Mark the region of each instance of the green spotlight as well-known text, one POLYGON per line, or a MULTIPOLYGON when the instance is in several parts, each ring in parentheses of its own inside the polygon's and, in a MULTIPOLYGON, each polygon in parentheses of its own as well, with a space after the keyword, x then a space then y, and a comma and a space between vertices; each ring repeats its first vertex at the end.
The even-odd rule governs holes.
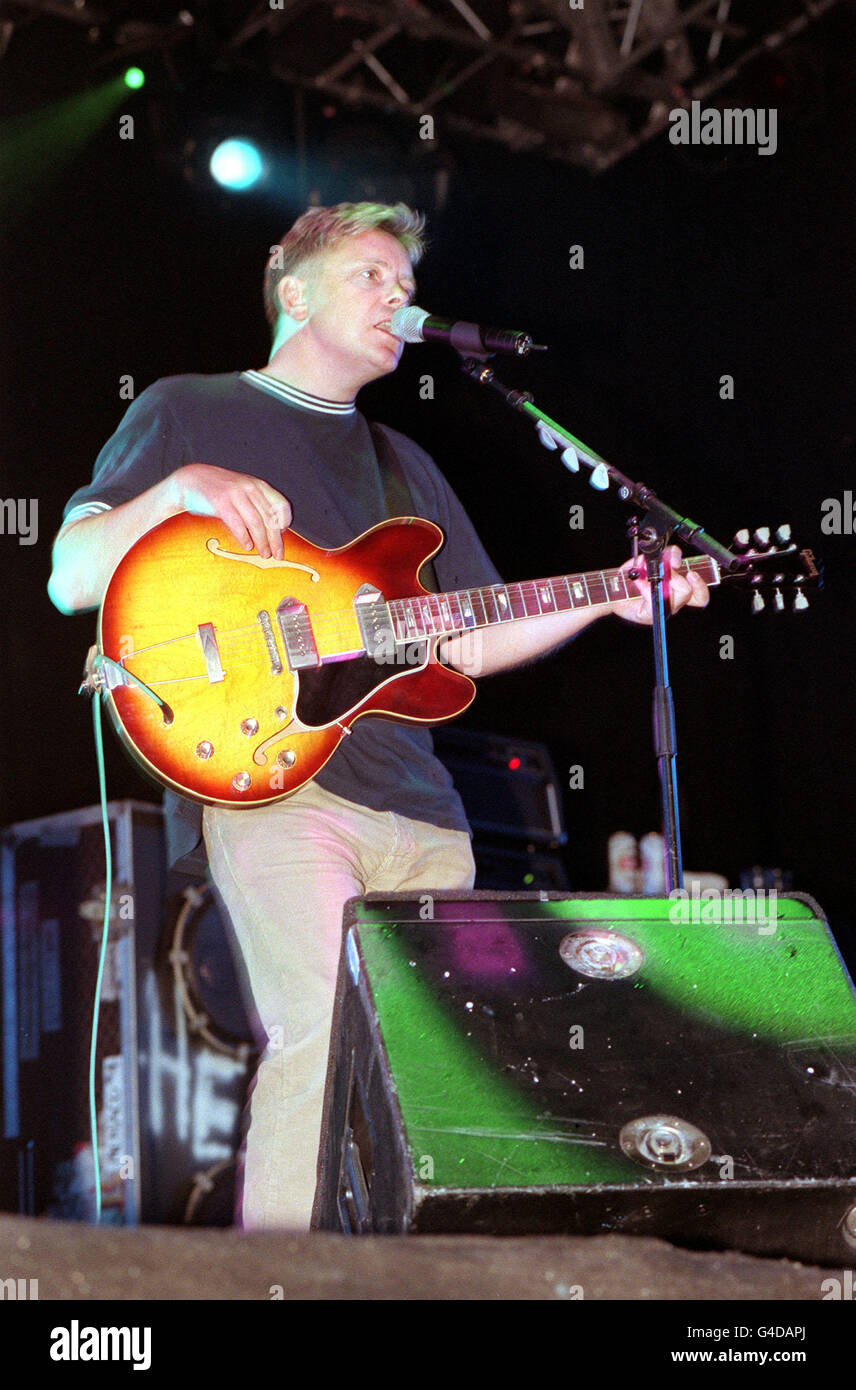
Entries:
POLYGON ((127 87, 133 90, 141 89, 145 82, 145 74, 139 67, 129 67, 124 74, 124 82, 127 87))
POLYGON ((10 213, 16 221, 45 194, 54 179, 67 170, 72 160, 78 157, 99 128, 127 101, 126 88, 121 76, 115 73, 100 86, 80 92, 23 115, 0 120, 0 222, 10 213))

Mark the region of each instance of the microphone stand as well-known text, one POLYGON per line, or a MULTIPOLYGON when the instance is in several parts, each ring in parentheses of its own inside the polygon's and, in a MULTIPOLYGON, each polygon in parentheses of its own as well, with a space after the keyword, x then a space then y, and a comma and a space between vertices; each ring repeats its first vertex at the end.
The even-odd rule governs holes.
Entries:
POLYGON ((533 419, 541 442, 549 449, 561 449, 561 459, 569 470, 578 473, 581 463, 592 470, 590 484, 598 491, 607 491, 611 483, 617 487, 619 499, 634 509, 645 508, 641 529, 635 516, 629 522, 634 558, 640 551, 645 558, 652 599, 652 629, 655 677, 653 696, 653 737, 659 777, 664 845, 664 864, 667 893, 683 889, 683 881, 676 767, 677 749, 673 696, 669 683, 663 588, 663 552, 672 534, 714 560, 726 573, 741 569, 740 559, 697 524, 662 502, 646 484, 632 480, 593 452, 534 405, 532 394, 507 387, 498 381, 484 354, 459 355, 466 375, 498 392, 509 406, 533 419))

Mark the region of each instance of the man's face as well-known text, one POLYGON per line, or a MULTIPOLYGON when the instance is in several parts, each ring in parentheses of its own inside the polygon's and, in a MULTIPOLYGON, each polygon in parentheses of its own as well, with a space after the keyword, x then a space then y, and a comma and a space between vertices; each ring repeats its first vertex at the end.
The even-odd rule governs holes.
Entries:
POLYGON ((376 229, 348 237, 311 260, 298 276, 304 283, 308 318, 301 332, 301 340, 305 335, 343 381, 356 389, 396 368, 403 349, 403 342, 389 331, 390 314, 412 299, 415 289, 411 264, 406 251, 392 235, 376 229))

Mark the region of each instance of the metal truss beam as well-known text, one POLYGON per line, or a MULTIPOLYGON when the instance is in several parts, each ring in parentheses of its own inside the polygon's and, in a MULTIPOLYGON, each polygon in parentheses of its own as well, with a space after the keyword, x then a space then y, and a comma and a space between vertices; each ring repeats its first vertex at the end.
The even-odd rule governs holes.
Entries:
POLYGON ((146 35, 151 48, 163 50, 205 29, 204 60, 220 67, 256 70, 302 91, 326 96, 353 110, 366 109, 413 119, 430 114, 442 129, 579 164, 597 172, 610 167, 665 128, 670 110, 710 96, 733 82, 747 64, 790 43, 842 0, 677 0, 378 0, 222 0, 216 33, 205 8, 196 15, 190 0, 177 24, 175 8, 125 0, 118 4, 47 0, 0 1, 0 18, 8 51, 11 23, 32 24, 45 15, 80 26, 112 27, 116 52, 122 51, 123 35, 146 35))

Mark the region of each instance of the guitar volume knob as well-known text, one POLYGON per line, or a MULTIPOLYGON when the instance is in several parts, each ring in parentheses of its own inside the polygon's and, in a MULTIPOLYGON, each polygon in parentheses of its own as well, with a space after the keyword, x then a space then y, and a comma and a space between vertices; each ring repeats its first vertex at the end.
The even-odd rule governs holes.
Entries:
POLYGON ((205 740, 197 744, 195 752, 197 757, 204 760, 210 759, 213 755, 214 751, 214 746, 210 741, 205 740))
POLYGON ((247 771, 243 771, 233 776, 232 785, 236 791, 243 792, 249 789, 252 783, 251 775, 247 771))

